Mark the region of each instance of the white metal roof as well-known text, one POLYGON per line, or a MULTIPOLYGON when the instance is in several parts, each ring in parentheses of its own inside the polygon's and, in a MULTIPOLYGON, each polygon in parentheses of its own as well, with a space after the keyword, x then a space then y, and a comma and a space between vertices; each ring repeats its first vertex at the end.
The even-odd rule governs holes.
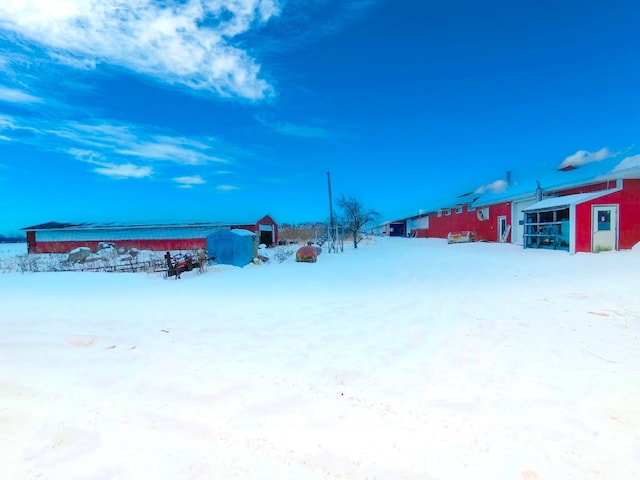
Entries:
POLYGON ((529 211, 544 210, 556 210, 562 208, 564 208, 598 198, 605 195, 618 191, 618 189, 609 189, 595 192, 575 194, 557 197, 546 198, 532 205, 524 210, 525 212, 529 211))

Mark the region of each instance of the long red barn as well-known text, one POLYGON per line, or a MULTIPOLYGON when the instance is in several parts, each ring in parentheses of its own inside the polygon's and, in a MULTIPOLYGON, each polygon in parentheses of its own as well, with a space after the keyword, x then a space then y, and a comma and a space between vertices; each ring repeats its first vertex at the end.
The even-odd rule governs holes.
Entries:
POLYGON ((118 247, 135 248, 142 250, 165 251, 207 249, 206 237, 217 230, 224 229, 244 229, 256 233, 260 242, 267 245, 278 244, 278 225, 268 214, 255 223, 242 223, 234 224, 222 223, 152 224, 83 223, 79 224, 51 222, 24 228, 26 235, 29 253, 66 253, 78 247, 88 247, 97 252, 100 242, 112 242, 118 247))
POLYGON ((374 233, 395 236, 446 238, 452 232, 472 232, 474 241, 507 242, 522 245, 526 248, 549 248, 567 251, 571 253, 629 249, 640 241, 640 168, 622 175, 610 175, 604 179, 546 190, 538 189, 529 193, 511 196, 505 195, 498 201, 483 201, 482 196, 444 208, 437 209, 383 224, 374 229, 374 233))

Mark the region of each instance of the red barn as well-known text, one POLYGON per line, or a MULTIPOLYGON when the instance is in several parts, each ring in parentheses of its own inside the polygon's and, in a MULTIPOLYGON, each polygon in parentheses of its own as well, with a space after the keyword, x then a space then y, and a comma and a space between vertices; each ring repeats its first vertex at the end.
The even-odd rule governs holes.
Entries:
POLYGON ((476 241, 507 242, 516 243, 528 248, 548 248, 576 252, 596 252, 610 250, 629 249, 640 241, 640 169, 622 172, 614 172, 601 179, 543 190, 539 187, 530 193, 516 195, 502 194, 493 201, 482 196, 465 203, 460 203, 380 225, 374 232, 390 235, 390 225, 412 237, 448 238, 452 234, 469 231, 472 235, 458 235, 458 238, 471 238, 476 241))
POLYGON ((106 242, 113 243, 120 247, 159 251, 188 250, 207 249, 206 237, 213 232, 222 229, 244 229, 257 233, 260 242, 268 245, 277 244, 278 227, 275 221, 268 215, 253 223, 239 223, 235 224, 215 223, 165 224, 151 224, 83 223, 79 224, 51 222, 25 228, 29 253, 66 253, 77 247, 88 247, 97 252, 99 243, 106 242))

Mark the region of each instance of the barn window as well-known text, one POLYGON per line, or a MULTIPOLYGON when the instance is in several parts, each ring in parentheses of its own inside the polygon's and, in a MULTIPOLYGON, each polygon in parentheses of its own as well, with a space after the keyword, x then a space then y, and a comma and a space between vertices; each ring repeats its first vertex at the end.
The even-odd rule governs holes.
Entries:
POLYGON ((451 215, 451 209, 449 208, 447 209, 445 209, 445 215, 447 216, 451 215))
POLYGON ((607 231, 611 230, 611 220, 610 218, 611 214, 611 210, 603 210, 598 212, 598 226, 597 231, 607 231))
POLYGON ((463 208, 462 206, 458 206, 457 208, 456 206, 456 213, 459 214, 463 213, 463 208))

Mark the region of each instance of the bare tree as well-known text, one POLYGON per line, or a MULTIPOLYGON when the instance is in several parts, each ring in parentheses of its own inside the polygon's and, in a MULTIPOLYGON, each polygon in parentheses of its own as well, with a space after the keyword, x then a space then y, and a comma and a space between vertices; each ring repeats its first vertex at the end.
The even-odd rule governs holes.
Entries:
POLYGON ((344 228, 353 236, 354 248, 357 248, 358 241, 358 235, 363 227, 368 223, 374 221, 379 215, 379 213, 373 210, 366 210, 360 202, 351 196, 348 197, 342 196, 338 204, 343 211, 344 216, 343 221, 344 228))

